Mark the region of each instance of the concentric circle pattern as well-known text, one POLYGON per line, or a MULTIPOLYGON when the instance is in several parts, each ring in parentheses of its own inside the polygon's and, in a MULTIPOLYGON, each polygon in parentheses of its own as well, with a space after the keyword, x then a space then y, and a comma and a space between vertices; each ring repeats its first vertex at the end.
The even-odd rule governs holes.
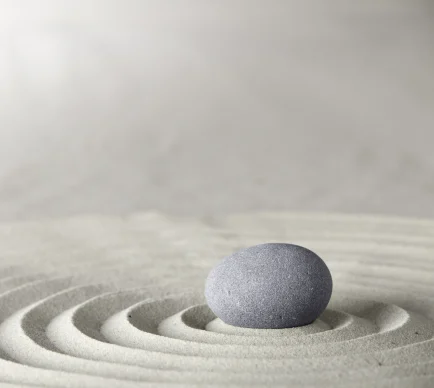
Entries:
POLYGON ((352 216, 270 214, 242 215, 219 219, 172 219, 154 214, 143 214, 124 219, 93 217, 0 226, 0 254, 3 258, 0 270, 0 382, 17 385, 84 387, 191 386, 317 386, 434 387, 434 221, 352 216), (204 281, 209 270, 222 257, 239 248, 269 241, 289 242, 305 246, 317 252, 328 264, 334 279, 334 292, 329 306, 317 321, 303 327, 274 330, 245 329, 227 325, 215 316, 206 304, 202 295, 204 281))

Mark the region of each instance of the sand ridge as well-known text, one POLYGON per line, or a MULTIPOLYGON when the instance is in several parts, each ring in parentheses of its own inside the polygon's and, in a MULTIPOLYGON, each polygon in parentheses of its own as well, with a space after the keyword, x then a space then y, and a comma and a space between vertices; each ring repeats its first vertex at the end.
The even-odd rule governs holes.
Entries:
POLYGON ((21 385, 81 387, 120 386, 239 386, 321 386, 430 387, 434 382, 434 293, 432 289, 434 242, 434 221, 361 216, 281 214, 252 214, 210 219, 179 219, 156 214, 142 214, 124 218, 86 217, 44 222, 0 225, 0 250, 4 257, 0 270, 0 382, 21 385), (331 302, 319 319, 310 325, 293 329, 263 330, 230 327, 215 317, 203 300, 203 285, 207 272, 220 258, 238 248, 264 241, 286 241, 306 246, 317 252, 331 268, 335 287, 331 302), (43 255, 37 273, 32 265, 32 257, 43 255))

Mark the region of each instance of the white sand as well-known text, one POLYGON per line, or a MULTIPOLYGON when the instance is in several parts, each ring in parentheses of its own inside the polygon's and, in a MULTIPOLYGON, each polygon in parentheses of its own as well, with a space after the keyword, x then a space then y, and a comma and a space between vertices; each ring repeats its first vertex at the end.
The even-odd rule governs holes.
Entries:
POLYGON ((21 386, 25 385, 81 387, 120 387, 176 385, 265 386, 318 386, 431 387, 434 383, 434 221, 360 216, 272 214, 268 213, 205 219, 170 218, 155 214, 141 214, 126 218, 78 217, 67 220, 0 224, 0 382, 21 386), (223 323, 208 309, 201 294, 204 280, 209 270, 220 258, 236 249, 266 241, 286 241, 306 246, 317 252, 328 264, 333 274, 335 287, 331 303, 319 320, 306 327, 280 330, 261 330, 234 328, 223 323))

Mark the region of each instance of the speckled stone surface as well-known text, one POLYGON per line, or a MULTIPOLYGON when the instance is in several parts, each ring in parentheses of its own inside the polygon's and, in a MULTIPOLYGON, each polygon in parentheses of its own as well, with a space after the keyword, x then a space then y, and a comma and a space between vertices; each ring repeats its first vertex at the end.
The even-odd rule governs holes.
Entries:
POLYGON ((325 309, 330 299, 332 291, 332 279, 329 269, 321 258, 313 252, 305 248, 295 245, 279 243, 269 243, 255 246, 239 251, 227 257, 211 270, 206 281, 205 290, 205 297, 210 308, 221 320, 228 324, 239 327, 273 329, 294 327, 309 324, 316 320, 325 309))

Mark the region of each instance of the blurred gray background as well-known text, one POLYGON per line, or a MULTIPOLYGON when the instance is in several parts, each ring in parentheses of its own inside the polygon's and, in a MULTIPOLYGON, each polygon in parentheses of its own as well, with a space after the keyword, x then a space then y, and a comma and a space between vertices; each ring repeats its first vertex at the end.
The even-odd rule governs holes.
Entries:
POLYGON ((4 1, 0 0, 0 217, 2 221, 66 216, 83 213, 122 214, 151 210, 180 215, 198 215, 263 210, 330 211, 434 217, 434 2, 417 0, 315 1, 256 1, 252 0, 194 1, 134 0, 112 1, 4 1))

